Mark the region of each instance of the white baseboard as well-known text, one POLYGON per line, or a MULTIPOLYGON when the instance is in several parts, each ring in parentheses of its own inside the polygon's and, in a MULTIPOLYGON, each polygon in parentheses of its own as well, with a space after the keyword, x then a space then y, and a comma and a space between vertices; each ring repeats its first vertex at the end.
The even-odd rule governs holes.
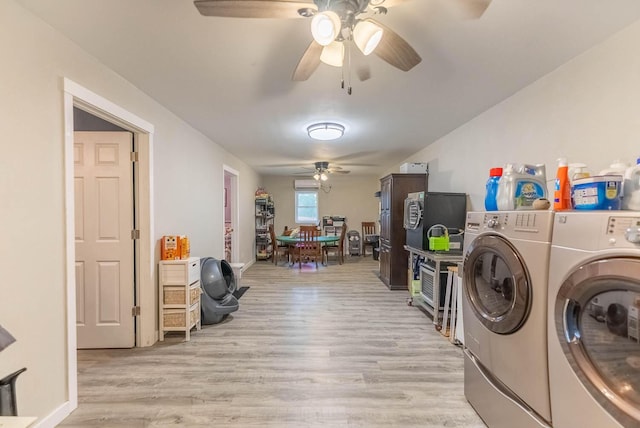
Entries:
POLYGON ((71 403, 68 401, 61 405, 48 415, 39 420, 34 423, 34 428, 54 428, 68 416, 69 416, 74 409, 78 406, 72 407, 71 403))

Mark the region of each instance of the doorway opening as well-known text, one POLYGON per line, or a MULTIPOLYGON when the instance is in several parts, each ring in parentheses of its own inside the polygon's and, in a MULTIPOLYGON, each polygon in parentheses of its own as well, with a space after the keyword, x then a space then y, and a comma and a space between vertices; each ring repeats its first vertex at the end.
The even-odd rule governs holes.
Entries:
POLYGON ((235 263, 239 261, 239 232, 238 227, 239 223, 238 202, 238 188, 239 172, 225 165, 223 165, 223 198, 224 238, 224 258, 230 263, 235 263))
POLYGON ((133 195, 135 199, 135 226, 141 238, 134 241, 135 252, 138 256, 135 260, 135 303, 141 309, 135 324, 135 346, 150 346, 157 340, 156 317, 156 291, 154 285, 155 268, 153 223, 152 145, 154 129, 153 125, 87 89, 64 77, 63 81, 64 99, 64 118, 65 214, 66 296, 68 400, 64 413, 73 411, 77 406, 77 332, 76 327, 75 230, 74 152, 74 107, 132 133, 134 146, 137 152, 137 160, 134 164, 136 178, 133 195))

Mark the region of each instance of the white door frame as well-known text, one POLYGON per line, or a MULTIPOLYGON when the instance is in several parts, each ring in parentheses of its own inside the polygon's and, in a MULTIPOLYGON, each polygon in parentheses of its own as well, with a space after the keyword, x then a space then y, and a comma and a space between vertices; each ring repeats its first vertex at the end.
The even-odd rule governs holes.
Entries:
MULTIPOLYGON (((225 217, 224 196, 225 176, 227 173, 232 176, 230 182, 231 187, 229 190, 231 194, 231 217, 233 230, 231 243, 232 247, 231 259, 227 262, 239 262, 239 237, 240 231, 239 224, 239 212, 238 208, 239 204, 239 181, 240 173, 236 170, 227 165, 223 165, 223 178, 222 176, 223 192, 222 214, 223 222, 223 236, 224 238, 224 221, 225 217)), ((222 252, 221 254, 225 255, 224 240, 223 238, 222 252)))
POLYGON ((153 172, 152 155, 154 126, 106 99, 64 77, 63 81, 64 99, 64 116, 65 222, 66 288, 68 397, 67 405, 52 419, 64 418, 77 407, 77 359, 75 271, 74 166, 73 135, 74 130, 73 117, 73 108, 77 107, 133 133, 138 155, 135 195, 136 201, 138 223, 141 239, 135 241, 136 251, 136 302, 142 309, 141 314, 136 323, 136 346, 151 346, 157 339, 155 300, 156 296, 155 283, 154 239, 153 226, 153 172))

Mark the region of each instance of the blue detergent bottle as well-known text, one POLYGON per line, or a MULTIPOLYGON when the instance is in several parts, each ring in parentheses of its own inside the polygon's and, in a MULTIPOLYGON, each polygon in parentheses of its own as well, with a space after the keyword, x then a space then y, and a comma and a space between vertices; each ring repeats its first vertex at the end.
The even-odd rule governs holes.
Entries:
POLYGON ((485 209, 487 211, 498 211, 497 198, 498 187, 499 181, 502 175, 503 169, 499 167, 495 167, 490 169, 489 179, 486 184, 485 209))

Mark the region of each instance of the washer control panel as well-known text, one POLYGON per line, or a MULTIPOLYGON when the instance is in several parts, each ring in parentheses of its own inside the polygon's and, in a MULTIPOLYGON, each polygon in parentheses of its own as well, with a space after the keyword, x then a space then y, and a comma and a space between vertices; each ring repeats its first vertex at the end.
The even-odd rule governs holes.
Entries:
POLYGON ((553 223, 553 211, 540 210, 536 211, 532 210, 526 211, 522 211, 477 212, 471 212, 467 214, 467 220, 466 229, 467 233, 486 233, 493 232, 510 236, 536 240, 549 241, 553 223))
POLYGON ((610 216, 607 223, 607 229, 606 233, 609 238, 610 244, 615 244, 618 240, 623 239, 632 244, 640 244, 640 217, 610 216))
POLYGON ((556 212, 553 233, 553 244, 557 246, 592 251, 611 249, 640 249, 640 211, 619 211, 615 213, 602 210, 589 211, 578 211, 556 212))

